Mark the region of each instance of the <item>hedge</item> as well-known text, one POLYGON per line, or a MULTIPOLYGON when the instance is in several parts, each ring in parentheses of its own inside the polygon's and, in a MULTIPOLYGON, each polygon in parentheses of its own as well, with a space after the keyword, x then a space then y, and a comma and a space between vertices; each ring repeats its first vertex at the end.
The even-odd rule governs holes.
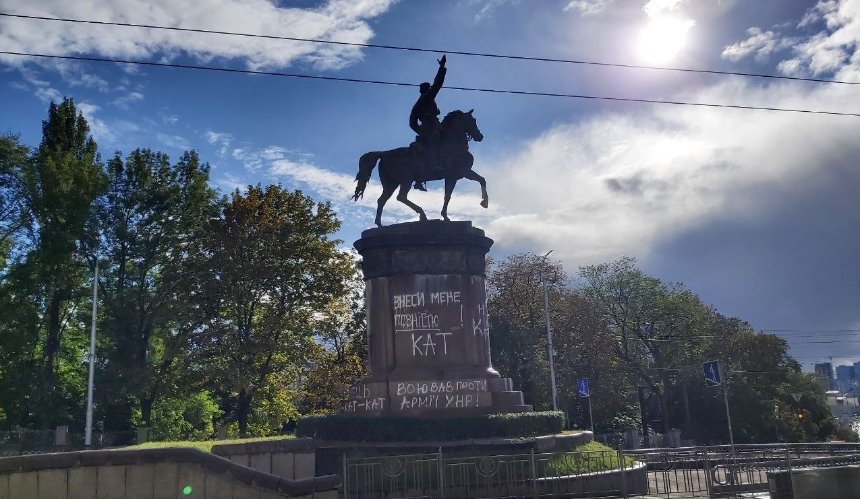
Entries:
POLYGON ((559 433, 564 427, 564 413, 559 411, 498 414, 481 416, 433 418, 387 417, 361 417, 349 415, 306 416, 300 419, 296 427, 296 436, 314 437, 322 440, 368 442, 401 441, 444 441, 480 438, 505 438, 528 437, 559 433))

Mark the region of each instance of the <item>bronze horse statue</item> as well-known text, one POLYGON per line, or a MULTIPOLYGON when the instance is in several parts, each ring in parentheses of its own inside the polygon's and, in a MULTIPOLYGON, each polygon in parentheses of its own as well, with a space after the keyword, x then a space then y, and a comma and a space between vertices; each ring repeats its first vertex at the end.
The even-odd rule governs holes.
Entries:
POLYGON ((453 189, 459 179, 466 178, 480 183, 482 194, 481 206, 488 208, 488 198, 485 178, 472 170, 474 159, 468 148, 469 140, 482 141, 483 137, 472 114, 473 110, 466 112, 458 110, 447 114, 441 124, 441 135, 438 151, 432 148, 426 152, 424 162, 411 147, 403 147, 386 151, 373 151, 362 155, 359 161, 359 171, 356 177, 358 184, 352 199, 356 201, 363 196, 368 181, 375 166, 379 163, 379 178, 383 188, 382 194, 379 198, 375 221, 377 226, 382 226, 381 217, 384 205, 399 185, 397 200, 413 209, 418 214, 421 221, 427 220, 424 210, 406 197, 414 181, 445 180, 444 204, 441 213, 444 220, 448 221, 447 209, 453 189), (424 165, 436 161, 428 161, 428 158, 438 157, 438 168, 434 164, 424 165))

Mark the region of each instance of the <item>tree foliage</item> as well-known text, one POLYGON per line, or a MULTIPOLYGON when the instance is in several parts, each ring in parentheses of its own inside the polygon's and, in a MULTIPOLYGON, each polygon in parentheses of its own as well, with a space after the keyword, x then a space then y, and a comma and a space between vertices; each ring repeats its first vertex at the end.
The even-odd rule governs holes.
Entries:
MULTIPOLYGON (((189 244, 202 234, 210 218, 216 214, 215 193, 208 185, 208 165, 201 163, 195 152, 187 152, 172 166, 166 154, 145 149, 132 151, 124 161, 118 153, 107 165, 108 189, 101 201, 96 222, 101 237, 99 257, 102 262, 100 285, 105 309, 101 325, 107 339, 102 346, 106 359, 103 374, 109 385, 100 391, 107 406, 129 414, 135 405, 141 409, 141 424, 148 425, 156 398, 171 392, 179 374, 189 374, 178 366, 184 347, 183 340, 188 328, 182 321, 188 302, 182 288, 190 281, 182 272, 183 262, 190 258, 189 244)), ((108 421, 128 422, 128 418, 104 413, 108 421)))
POLYGON ((192 349, 203 366, 211 383, 217 383, 230 415, 238 422, 240 435, 247 435, 252 404, 263 392, 272 374, 304 363, 312 347, 314 313, 345 292, 344 282, 350 277, 351 261, 336 248, 339 241, 328 238, 340 226, 329 205, 316 203, 300 192, 289 192, 277 186, 249 186, 246 193, 234 192, 218 217, 212 220, 200 242, 194 273, 199 277, 194 292, 201 325, 191 336, 192 349))
POLYGON ((330 238, 340 225, 330 207, 276 186, 256 186, 223 200, 209 184, 209 166, 190 150, 174 161, 162 152, 138 148, 127 155, 117 152, 106 164, 102 162, 86 121, 69 98, 50 105, 40 145, 32 150, 10 134, 0 136, 0 430, 17 427, 45 428, 68 423, 75 432, 83 429, 93 276, 98 266, 98 302, 95 392, 95 428, 110 431, 148 427, 153 438, 210 438, 218 425, 243 434, 271 434, 295 418, 316 356, 333 348, 335 361, 354 369, 362 350, 361 335, 355 334, 363 322, 363 308, 351 258, 337 249, 339 242, 330 238))
POLYGON ((542 409, 550 406, 548 358, 542 294, 542 276, 546 276, 550 321, 553 333, 559 408, 568 414, 569 424, 584 427, 589 424, 587 402, 576 394, 576 379, 589 378, 595 429, 598 433, 640 428, 643 411, 646 427, 662 433, 681 428, 684 437, 705 443, 729 441, 721 390, 704 386, 701 363, 719 359, 727 381, 736 442, 773 442, 778 431, 781 439, 796 441, 822 440, 835 433, 836 426, 825 405, 820 389, 788 354, 786 341, 772 334, 759 334, 741 319, 727 317, 702 303, 697 295, 680 284, 668 284, 641 271, 632 258, 581 268, 579 286, 570 286, 558 264, 532 254, 515 255, 489 268, 488 289, 494 365, 524 391, 527 401, 542 409), (791 393, 804 393, 800 406, 792 401, 791 393), (804 411, 804 420, 797 418, 798 411, 804 411), (646 398, 640 402, 640 391, 646 398))

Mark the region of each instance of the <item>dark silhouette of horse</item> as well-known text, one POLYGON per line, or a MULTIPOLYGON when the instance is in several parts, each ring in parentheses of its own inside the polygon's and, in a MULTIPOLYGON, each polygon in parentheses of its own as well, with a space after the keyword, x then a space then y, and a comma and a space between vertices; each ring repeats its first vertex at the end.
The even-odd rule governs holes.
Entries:
POLYGON ((447 209, 453 189, 459 179, 466 178, 480 183, 482 192, 481 206, 488 207, 488 198, 485 179, 472 170, 474 159, 468 148, 468 140, 482 141, 483 137, 472 114, 473 110, 466 112, 458 110, 450 113, 443 119, 439 149, 428 149, 422 157, 413 148, 403 147, 391 150, 369 152, 361 156, 359 163, 359 171, 356 177, 358 184, 352 199, 356 201, 363 196, 368 181, 375 166, 379 163, 379 178, 383 188, 382 194, 379 198, 375 221, 377 226, 382 226, 381 217, 384 205, 399 185, 397 200, 407 205, 419 214, 419 221, 427 220, 424 210, 406 197, 414 181, 445 180, 445 189, 444 202, 441 214, 444 220, 448 221, 447 209), (438 168, 435 164, 438 157, 438 168))

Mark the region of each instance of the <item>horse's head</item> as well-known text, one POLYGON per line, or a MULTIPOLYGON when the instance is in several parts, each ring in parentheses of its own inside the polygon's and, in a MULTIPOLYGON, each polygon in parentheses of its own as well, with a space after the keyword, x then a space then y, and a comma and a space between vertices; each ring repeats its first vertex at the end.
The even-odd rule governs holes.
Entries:
POLYGON ((442 128, 451 133, 455 136, 461 132, 466 140, 474 139, 477 143, 483 140, 483 135, 477 125, 476 120, 473 115, 473 110, 466 112, 457 110, 452 112, 445 116, 442 122, 442 128))
POLYGON ((474 108, 467 113, 463 113, 465 124, 466 122, 465 129, 467 134, 473 139, 477 142, 483 141, 483 135, 477 125, 476 120, 473 115, 474 108))

